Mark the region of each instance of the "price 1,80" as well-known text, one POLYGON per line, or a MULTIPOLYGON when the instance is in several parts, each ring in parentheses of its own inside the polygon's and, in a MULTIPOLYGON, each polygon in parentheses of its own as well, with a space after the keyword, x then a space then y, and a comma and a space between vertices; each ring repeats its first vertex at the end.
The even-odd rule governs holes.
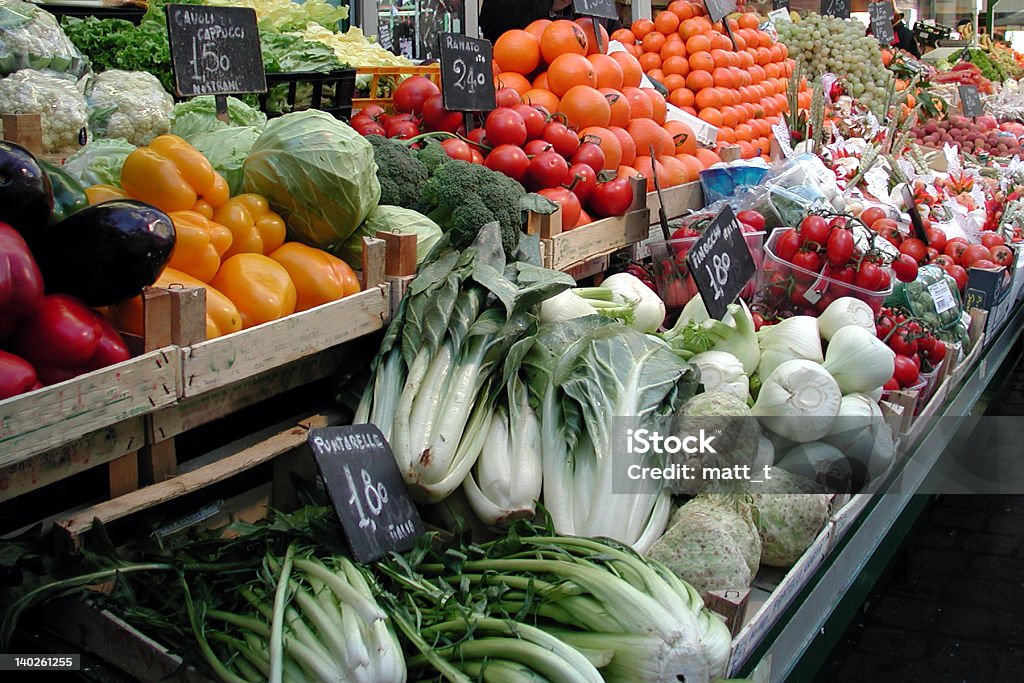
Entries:
POLYGON ((362 482, 362 489, 357 485, 353 476, 350 466, 346 463, 343 467, 347 482, 352 493, 347 503, 354 505, 358 514, 360 528, 368 528, 372 531, 377 531, 377 522, 372 518, 379 515, 389 498, 387 488, 381 483, 374 483, 369 473, 364 469, 360 468, 360 475, 362 482))
POLYGON ((487 77, 485 73, 476 71, 475 67, 472 65, 467 66, 466 62, 461 58, 454 61, 453 65, 453 70, 457 78, 454 85, 459 88, 470 93, 475 93, 477 89, 485 86, 487 77))
POLYGON ((731 264, 731 260, 728 252, 720 255, 714 255, 711 263, 705 263, 705 267, 714 290, 714 296, 715 300, 721 299, 724 295, 723 287, 728 280, 729 270, 731 264))
POLYGON ((192 45, 192 60, 193 72, 197 74, 203 71, 210 73, 227 72, 231 69, 231 58, 225 54, 217 54, 217 42, 194 39, 192 45))

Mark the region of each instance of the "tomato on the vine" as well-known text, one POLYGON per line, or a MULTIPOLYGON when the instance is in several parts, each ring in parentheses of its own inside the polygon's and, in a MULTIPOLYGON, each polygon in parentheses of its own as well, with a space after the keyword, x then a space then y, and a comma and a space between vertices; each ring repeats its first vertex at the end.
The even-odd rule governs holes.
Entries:
POLYGON ((910 356, 916 353, 918 349, 918 344, 916 338, 912 337, 910 331, 905 328, 901 328, 894 331, 888 340, 888 345, 895 353, 910 356))
POLYGON ((522 118, 527 129, 527 140, 530 141, 540 138, 547 122, 546 116, 538 109, 530 105, 523 103, 519 103, 512 107, 522 118))
POLYGON ((827 254, 829 262, 835 266, 841 266, 847 264, 854 253, 854 239, 851 231, 837 228, 832 230, 827 239, 827 254))
POLYGON ((487 117, 485 124, 486 136, 493 146, 509 145, 522 146, 527 140, 527 131, 525 123, 520 115, 511 108, 504 107, 493 110, 487 117))
POLYGON ((588 203, 588 208, 591 213, 602 217, 619 216, 624 214, 629 208, 633 201, 633 192, 629 182, 626 178, 616 178, 606 182, 599 182, 591 192, 588 203))
POLYGON ((885 275, 876 263, 869 261, 862 261, 855 277, 854 284, 858 287, 870 291, 878 291, 882 289, 883 275, 885 275))
POLYGON ((556 121, 549 121, 544 127, 541 138, 553 145, 555 151, 567 158, 571 157, 575 153, 579 146, 580 142, 576 135, 563 123, 556 121))
POLYGON ((409 139, 418 135, 420 131, 418 126, 413 121, 398 121, 390 124, 387 129, 387 135, 389 138, 404 139, 409 139))
POLYGON ((591 167, 585 164, 574 164, 568 168, 562 184, 566 186, 575 193, 581 202, 585 202, 597 184, 597 175, 591 167))
POLYGON ((486 131, 482 126, 469 131, 466 136, 468 140, 479 146, 490 146, 490 144, 486 137, 486 131))
POLYGON ((875 326, 876 332, 876 336, 880 339, 884 339, 895 326, 895 321, 889 315, 883 315, 877 318, 875 326))
POLYGON ((761 313, 753 312, 751 316, 753 322, 754 330, 756 331, 760 329, 765 324, 765 320, 761 313))
POLYGON ((991 250, 992 261, 998 265, 1007 267, 1012 266, 1014 259, 1014 253, 1012 249, 1004 244, 995 246, 991 250))
POLYGON ((463 123, 463 113, 450 111, 444 108, 442 95, 438 94, 430 96, 424 103, 422 109, 422 115, 425 126, 431 131, 442 131, 455 133, 463 123))
POLYGON ((471 162, 473 161, 472 149, 469 143, 457 138, 450 138, 443 140, 440 144, 445 150, 448 156, 453 159, 471 162))
POLYGON ((899 385, 900 388, 905 388, 913 386, 918 383, 919 375, 919 368, 909 356, 897 353, 894 362, 894 373, 893 377, 899 385))
POLYGON ((946 345, 940 339, 935 339, 933 344, 927 354, 929 362, 936 365, 942 362, 945 357, 947 349, 946 345))
POLYGON ((850 285, 853 285, 856 275, 856 269, 850 264, 832 269, 829 275, 834 281, 831 285, 831 291, 838 297, 847 296, 850 292, 850 285))
POLYGON ((805 244, 811 244, 824 245, 828 237, 829 228, 828 223, 822 216, 811 215, 804 218, 800 223, 799 230, 805 244))
POLYGON ((946 246, 947 240, 946 234, 941 229, 933 228, 926 231, 926 237, 929 246, 934 248, 940 252, 942 252, 946 246))
POLYGON ((529 163, 526 173, 527 187, 535 190, 555 187, 563 183, 570 166, 563 157, 552 150, 536 155, 529 163))
POLYGON ((563 187, 543 188, 538 194, 558 203, 562 210, 562 228, 564 232, 575 228, 580 218, 581 206, 579 200, 574 193, 563 187))
POLYGON ((810 283, 804 282, 795 282, 789 294, 789 299, 792 304, 799 306, 809 304, 804 295, 810 289, 810 283))
POLYGON ((902 253, 891 265, 896 276, 901 282, 909 283, 914 281, 917 277, 919 269, 918 262, 910 255, 906 253, 902 253))
POLYGON ((793 265, 810 273, 805 273, 797 271, 793 274, 798 279, 812 281, 817 277, 822 265, 820 256, 816 252, 807 250, 797 252, 792 261, 793 265))
POLYGON ((869 207, 862 212, 859 217, 862 222, 870 228, 872 228, 875 222, 886 217, 886 212, 882 209, 878 207, 869 207))
POLYGON ((780 236, 776 242, 775 247, 776 252, 780 259, 792 263, 795 256, 802 242, 802 238, 796 230, 790 228, 780 236))
POLYGON ((739 212, 736 216, 738 220, 749 225, 759 231, 763 231, 765 228, 765 218, 760 212, 752 210, 745 210, 739 212))

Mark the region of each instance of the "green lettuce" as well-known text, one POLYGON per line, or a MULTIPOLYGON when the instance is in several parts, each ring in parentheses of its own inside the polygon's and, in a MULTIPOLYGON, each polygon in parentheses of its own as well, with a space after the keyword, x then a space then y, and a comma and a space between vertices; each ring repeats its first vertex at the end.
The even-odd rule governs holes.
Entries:
POLYGON ((137 147, 121 138, 99 139, 91 142, 66 159, 62 169, 86 187, 98 184, 106 184, 120 187, 121 169, 125 159, 137 147))
POLYGON ((236 127, 226 127, 192 136, 190 142, 207 157, 211 164, 227 181, 233 196, 243 192, 244 178, 244 161, 261 133, 261 129, 255 126, 238 126, 236 127))

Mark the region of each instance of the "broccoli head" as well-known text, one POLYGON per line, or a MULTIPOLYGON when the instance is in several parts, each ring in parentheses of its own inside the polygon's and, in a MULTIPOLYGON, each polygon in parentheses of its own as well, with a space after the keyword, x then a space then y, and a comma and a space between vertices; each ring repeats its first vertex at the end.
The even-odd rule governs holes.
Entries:
POLYGON ((430 174, 432 174, 442 165, 452 161, 445 150, 440 143, 431 140, 427 140, 422 148, 415 153, 417 158, 424 164, 430 174))
POLYGON ((377 177, 381 187, 381 196, 379 204, 413 208, 417 201, 428 176, 427 168, 406 145, 399 141, 376 135, 370 135, 365 138, 372 146, 377 169, 377 177))
POLYGON ((510 257, 514 255, 520 240, 522 224, 522 213, 518 203, 526 193, 522 185, 501 173, 489 169, 484 166, 459 160, 453 160, 438 167, 423 188, 418 209, 432 219, 446 231, 453 246, 457 248, 464 248, 472 244, 481 228, 486 224, 496 221, 500 224, 503 248, 510 257))

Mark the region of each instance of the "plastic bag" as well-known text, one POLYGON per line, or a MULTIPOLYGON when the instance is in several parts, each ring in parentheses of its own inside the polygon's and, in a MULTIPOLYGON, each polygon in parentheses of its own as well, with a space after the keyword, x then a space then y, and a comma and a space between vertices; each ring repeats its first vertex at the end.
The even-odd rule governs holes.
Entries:
POLYGON ((75 80, 66 75, 28 69, 24 69, 0 80, 0 113, 17 114, 37 113, 41 115, 42 139, 43 152, 51 154, 70 153, 88 142, 88 118, 86 101, 75 80))
POLYGON ((966 341, 966 329, 961 322, 964 311, 963 304, 955 280, 937 266, 927 265, 920 268, 916 279, 909 283, 898 283, 889 297, 884 301, 886 306, 909 310, 913 316, 922 320, 926 327, 935 331, 944 341, 959 342, 966 341))
POLYGON ((70 74, 78 78, 88 70, 88 62, 74 44, 69 40, 53 15, 33 4, 16 0, 0 0, 0 75, 7 75, 23 69, 48 69, 52 71, 70 74))
POLYGON ((146 145, 156 136, 170 132, 170 116, 174 106, 173 98, 165 90, 157 78, 148 72, 133 72, 118 70, 108 70, 96 76, 87 89, 90 128, 95 135, 107 138, 122 138, 135 145, 146 145))

